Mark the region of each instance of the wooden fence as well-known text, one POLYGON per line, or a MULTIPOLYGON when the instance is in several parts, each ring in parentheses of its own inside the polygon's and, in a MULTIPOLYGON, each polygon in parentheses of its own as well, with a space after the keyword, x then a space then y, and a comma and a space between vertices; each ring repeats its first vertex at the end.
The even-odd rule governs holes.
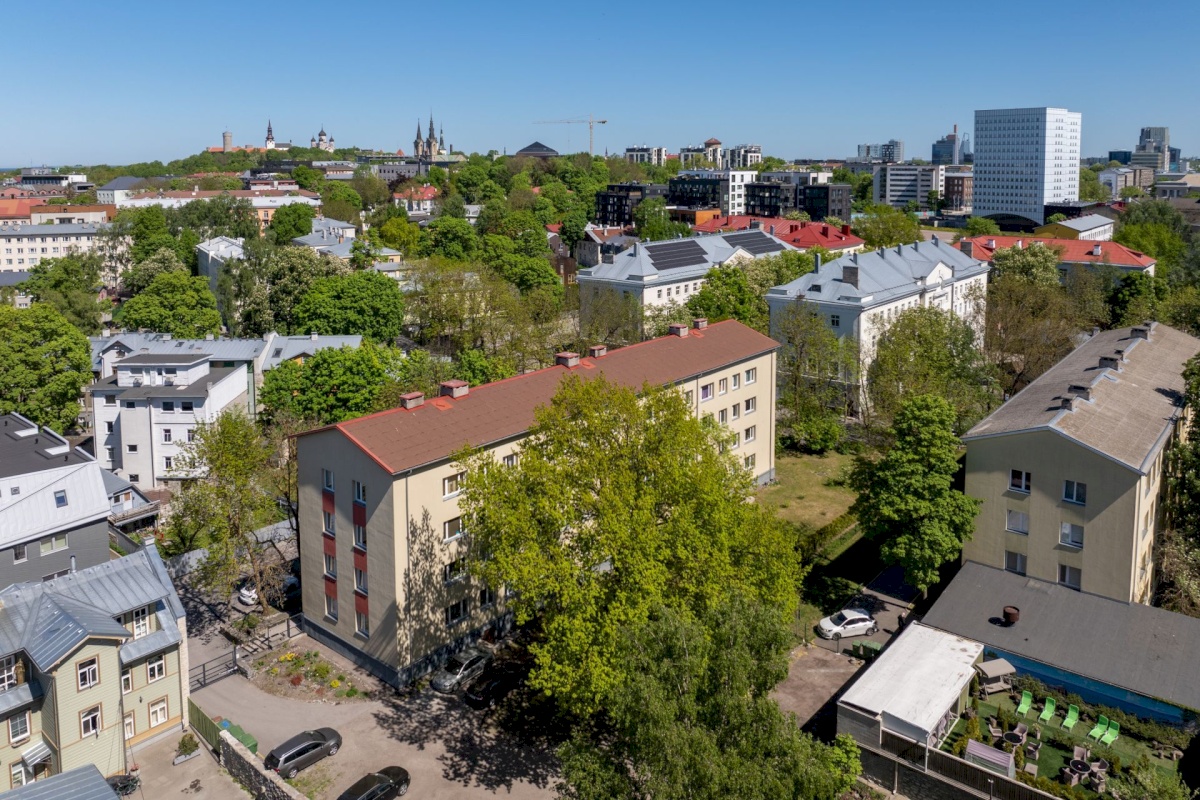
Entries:
POLYGON ((191 726, 202 739, 216 752, 220 753, 220 736, 221 728, 204 712, 193 701, 189 696, 188 702, 189 708, 189 717, 191 726))

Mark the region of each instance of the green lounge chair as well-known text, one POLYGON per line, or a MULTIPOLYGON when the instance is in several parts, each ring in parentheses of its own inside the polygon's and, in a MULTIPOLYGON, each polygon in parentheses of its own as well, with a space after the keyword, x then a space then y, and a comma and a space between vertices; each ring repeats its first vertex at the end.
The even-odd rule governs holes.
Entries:
POLYGON ((1025 716, 1031 708, 1033 699, 1032 693, 1029 691, 1024 691, 1022 694, 1022 698, 1020 703, 1016 710, 1016 713, 1021 716, 1025 716))
POLYGON ((1073 704, 1070 704, 1067 716, 1063 719, 1062 728, 1065 730, 1070 730, 1077 724, 1079 717, 1079 710, 1077 706, 1073 704))
POLYGON ((1045 699, 1044 709, 1038 717, 1038 721, 1044 723, 1049 721, 1054 717, 1056 708, 1056 702, 1054 698, 1049 697, 1045 699))
POLYGON ((1109 722, 1106 716, 1100 714, 1098 722, 1088 734, 1088 738, 1094 739, 1098 739, 1105 734, 1109 726, 1109 722))
POLYGON ((1108 729, 1103 735, 1099 742, 1104 745, 1111 745, 1119 736, 1119 723, 1115 721, 1110 721, 1108 729))

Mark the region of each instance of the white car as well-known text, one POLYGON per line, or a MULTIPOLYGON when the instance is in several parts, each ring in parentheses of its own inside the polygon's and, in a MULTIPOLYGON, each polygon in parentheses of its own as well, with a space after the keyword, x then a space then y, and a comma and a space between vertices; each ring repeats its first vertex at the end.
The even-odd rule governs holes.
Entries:
POLYGON ((871 617, 869 613, 861 609, 844 609, 830 616, 823 619, 818 623, 817 632, 823 638, 833 638, 835 634, 844 638, 859 635, 871 635, 878 631, 878 623, 871 617))
MULTIPOLYGON (((241 604, 248 607, 254 607, 258 602, 258 594, 254 584, 249 580, 238 590, 238 599, 241 604)), ((283 597, 287 598, 299 593, 299 581, 297 577, 293 575, 287 575, 284 580, 281 587, 283 597)))

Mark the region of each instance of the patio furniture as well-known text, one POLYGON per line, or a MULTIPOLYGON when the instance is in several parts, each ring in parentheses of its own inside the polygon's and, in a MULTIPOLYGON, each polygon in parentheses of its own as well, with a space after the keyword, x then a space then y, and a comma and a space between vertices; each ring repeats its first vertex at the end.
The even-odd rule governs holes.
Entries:
POLYGON ((975 667, 979 676, 980 689, 985 697, 994 693, 1005 691, 1011 689, 1011 676, 1015 674, 1015 668, 1003 658, 983 662, 975 667))
POLYGON ((1073 749, 1073 759, 1077 761, 1087 761, 1089 757, 1089 753, 1087 748, 1081 745, 1076 745, 1073 749))
POLYGON ((1028 726, 1024 723, 1019 723, 1014 727, 1014 731, 1021 736, 1023 742, 1027 736, 1028 732, 1028 726))
POLYGON ((1056 700, 1050 696, 1045 699, 1044 709, 1038 717, 1039 722, 1046 722, 1054 717, 1056 708, 1056 700))
POLYGON ((988 729, 989 733, 994 741, 1002 738, 1004 734, 1003 730, 993 723, 989 722, 988 729))
POLYGON ((1075 704, 1070 704, 1067 716, 1063 719, 1062 728, 1065 730, 1070 730, 1077 724, 1079 717, 1079 709, 1075 704))
POLYGON ((1089 784, 1093 791, 1100 793, 1104 793, 1106 788, 1106 776, 1093 774, 1089 779, 1089 784))
POLYGON ((1014 730, 1015 731, 1010 731, 1003 734, 1003 738, 1005 742, 1016 747, 1020 746, 1025 738, 1021 734, 1014 730))
POLYGON ((1016 710, 1017 715, 1024 717, 1026 715, 1032 706, 1033 698, 1031 691, 1024 691, 1022 694, 1022 698, 1016 710))
POLYGON ((1098 722, 1091 730, 1088 734, 1088 738, 1093 739, 1098 739, 1106 733, 1109 723, 1108 718, 1104 715, 1100 715, 1098 722))
POLYGON ((1036 741, 1026 746, 1026 753, 1027 763, 1031 760, 1037 760, 1040 755, 1041 741, 1036 741))
POLYGON ((1098 775, 1105 776, 1110 765, 1106 760, 1101 758, 1095 761, 1091 762, 1092 774, 1094 776, 1098 775))
POLYGON ((1110 745, 1119 738, 1120 725, 1115 721, 1110 721, 1107 732, 1103 734, 1099 741, 1104 745, 1110 745))
POLYGON ((1059 778, 1063 783, 1070 786, 1076 786, 1079 782, 1079 774, 1072 770, 1069 765, 1065 765, 1060 768, 1059 778))
POLYGON ((1028 760, 1022 770, 1034 777, 1036 777, 1038 773, 1038 765, 1028 760))

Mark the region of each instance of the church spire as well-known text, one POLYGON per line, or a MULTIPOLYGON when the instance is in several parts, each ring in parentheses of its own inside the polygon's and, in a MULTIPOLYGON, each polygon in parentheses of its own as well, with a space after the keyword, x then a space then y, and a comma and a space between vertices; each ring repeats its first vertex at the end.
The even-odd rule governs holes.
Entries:
POLYGON ((429 140, 435 140, 435 130, 434 121, 431 113, 429 124, 429 131, 428 136, 429 140))
POLYGON ((271 141, 274 137, 273 136, 272 124, 269 118, 266 138, 271 141))

